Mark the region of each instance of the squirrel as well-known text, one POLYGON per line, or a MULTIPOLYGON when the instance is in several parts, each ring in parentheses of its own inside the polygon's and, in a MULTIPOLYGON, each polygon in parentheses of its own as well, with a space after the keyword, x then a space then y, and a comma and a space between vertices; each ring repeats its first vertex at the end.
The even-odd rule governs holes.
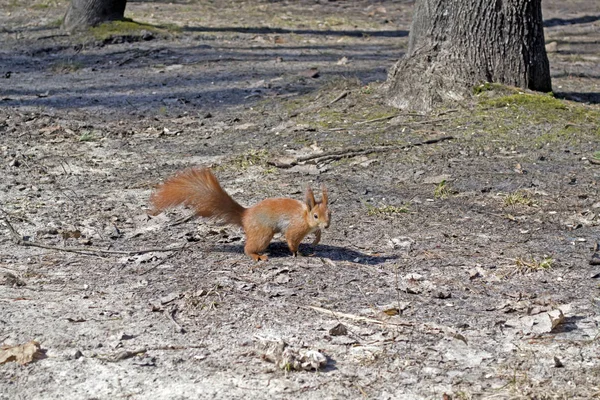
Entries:
POLYGON ((195 215, 242 227, 246 236, 244 252, 255 261, 267 261, 268 255, 260 254, 267 248, 275 233, 281 232, 285 236, 288 246, 294 257, 297 256, 300 242, 310 233, 315 233, 314 245, 319 243, 322 229, 330 227, 330 211, 328 207, 328 196, 326 187, 322 184, 322 199, 318 203, 311 188, 307 187, 304 202, 288 198, 268 198, 248 208, 241 206, 223 189, 215 176, 209 168, 191 168, 182 171, 161 184, 151 196, 152 209, 149 214, 156 215, 168 208, 183 204, 195 210, 195 215))

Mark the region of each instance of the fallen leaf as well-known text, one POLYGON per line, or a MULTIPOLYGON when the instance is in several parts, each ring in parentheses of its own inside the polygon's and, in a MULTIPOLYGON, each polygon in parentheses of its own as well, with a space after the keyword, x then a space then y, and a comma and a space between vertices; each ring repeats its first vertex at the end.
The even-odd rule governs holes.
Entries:
POLYGON ((259 348, 262 358, 273 363, 281 369, 290 371, 294 370, 298 371, 303 370, 318 370, 327 364, 327 357, 321 353, 315 350, 300 348, 294 348, 281 339, 271 339, 256 337, 259 341, 259 348))
POLYGON ((319 76, 319 72, 317 68, 309 68, 309 69, 301 71, 299 74, 301 76, 309 78, 318 78, 319 76))
POLYGON ((40 349, 40 344, 35 341, 31 341, 24 344, 11 347, 4 347, 0 348, 0 364, 4 364, 8 362, 16 362, 22 365, 25 365, 35 360, 43 358, 43 353, 40 349))
POLYGON ((551 311, 542 313, 535 315, 530 315, 511 319, 505 322, 506 326, 522 330, 524 334, 533 333, 538 334, 549 333, 555 329, 559 325, 564 322, 565 318, 562 309, 556 309, 551 311))

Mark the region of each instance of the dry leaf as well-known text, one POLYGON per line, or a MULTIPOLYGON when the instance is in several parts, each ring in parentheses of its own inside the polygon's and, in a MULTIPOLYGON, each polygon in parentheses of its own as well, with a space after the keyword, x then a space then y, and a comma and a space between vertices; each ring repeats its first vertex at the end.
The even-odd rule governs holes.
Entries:
POLYGON ((327 357, 318 351, 301 348, 294 348, 281 339, 272 339, 257 337, 259 343, 259 347, 262 358, 273 363, 281 369, 289 371, 296 370, 296 371, 307 370, 318 370, 327 364, 327 357))
POLYGON ((309 68, 309 69, 299 72, 299 75, 304 77, 311 78, 318 78, 319 76, 319 72, 317 68, 309 68))
POLYGON ((542 313, 535 315, 530 315, 511 319, 505 322, 506 326, 522 330, 524 334, 532 333, 537 334, 550 333, 558 326, 564 322, 565 317, 561 309, 556 309, 551 311, 542 313))
POLYGON ((8 362, 16 362, 22 365, 25 365, 35 360, 43 357, 43 353, 40 349, 40 344, 35 341, 31 341, 24 344, 11 347, 4 347, 0 348, 0 364, 4 364, 8 362))

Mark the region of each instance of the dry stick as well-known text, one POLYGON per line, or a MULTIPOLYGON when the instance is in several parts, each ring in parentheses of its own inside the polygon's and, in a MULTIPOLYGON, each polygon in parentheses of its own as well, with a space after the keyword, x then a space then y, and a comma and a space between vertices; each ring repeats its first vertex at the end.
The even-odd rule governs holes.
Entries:
POLYGON ((102 354, 92 355, 92 357, 104 360, 110 362, 115 362, 134 357, 138 355, 147 353, 149 351, 161 351, 176 350, 174 351, 193 349, 203 349, 207 347, 203 345, 198 346, 196 345, 183 346, 173 345, 164 345, 166 346, 161 346, 143 347, 138 349, 132 350, 125 350, 121 351, 111 354, 102 354))
POLYGON ((313 306, 305 306, 302 308, 307 308, 335 317, 336 319, 343 318, 375 324, 382 326, 406 326, 416 328, 423 330, 435 331, 443 333, 460 340, 464 340, 458 337, 459 334, 452 328, 432 323, 421 323, 399 322, 383 321, 371 318, 350 314, 335 312, 321 307, 313 306))
POLYGON ((392 115, 381 117, 368 120, 362 121, 355 123, 355 125, 360 125, 377 122, 392 119, 399 116, 401 114, 394 114, 396 115, 392 115))
POLYGON ((424 124, 432 123, 443 122, 449 120, 449 118, 435 118, 437 119, 433 119, 420 121, 404 122, 397 125, 405 125, 424 124))
POLYGON ((421 142, 414 143, 406 145, 380 146, 376 146, 365 148, 359 148, 355 147, 347 149, 333 151, 299 157, 296 159, 295 163, 291 163, 290 167, 300 162, 310 161, 314 161, 315 164, 327 160, 334 160, 366 154, 378 152, 383 152, 395 150, 406 150, 411 148, 440 142, 454 139, 454 136, 444 136, 442 137, 428 140, 421 142))
POLYGON ((46 245, 23 240, 22 236, 17 232, 7 218, 2 219, 9 229, 16 244, 27 247, 34 247, 58 251, 69 252, 89 255, 91 253, 109 254, 128 255, 132 255, 143 254, 153 252, 163 252, 181 250, 186 246, 169 248, 156 248, 128 251, 105 250, 94 248, 70 247, 66 247, 46 245))
POLYGON ((345 90, 333 100, 329 103, 328 102, 327 106, 331 106, 333 104, 346 97, 350 92, 346 90, 345 90))
POLYGON ((167 310, 166 315, 169 320, 175 325, 176 331, 178 333, 185 333, 185 329, 176 321, 174 315, 177 310, 178 309, 174 306, 167 310))
POLYGON ((152 266, 142 272, 138 274, 139 276, 144 275, 155 269, 159 266, 163 264, 170 259, 181 253, 186 246, 187 245, 183 245, 175 252, 167 256, 152 266))
POLYGON ((185 217, 179 219, 168 225, 170 227, 171 227, 186 223, 197 218, 197 215, 196 214, 192 214, 185 217))
POLYGON ((441 117, 440 116, 452 113, 457 112, 460 110, 458 109, 450 109, 441 112, 436 115, 437 117, 441 117))
POLYGON ((375 319, 351 314, 336 312, 321 307, 313 306, 306 306, 309 308, 322 313, 338 318, 343 318, 352 320, 359 321, 381 325, 406 326, 414 326, 414 323, 404 322, 388 322, 382 321, 375 319))

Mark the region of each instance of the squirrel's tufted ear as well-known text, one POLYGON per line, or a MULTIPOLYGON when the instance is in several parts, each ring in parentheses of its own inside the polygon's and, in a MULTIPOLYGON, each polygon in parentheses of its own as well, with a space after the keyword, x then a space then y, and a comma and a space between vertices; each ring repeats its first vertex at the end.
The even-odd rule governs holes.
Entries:
POLYGON ((328 201, 328 194, 326 186, 323 184, 321 185, 322 195, 322 203, 325 205, 327 205, 328 201))
POLYGON ((311 209, 316 205, 316 201, 312 189, 309 187, 308 186, 306 192, 305 197, 305 201, 310 210, 311 209))

